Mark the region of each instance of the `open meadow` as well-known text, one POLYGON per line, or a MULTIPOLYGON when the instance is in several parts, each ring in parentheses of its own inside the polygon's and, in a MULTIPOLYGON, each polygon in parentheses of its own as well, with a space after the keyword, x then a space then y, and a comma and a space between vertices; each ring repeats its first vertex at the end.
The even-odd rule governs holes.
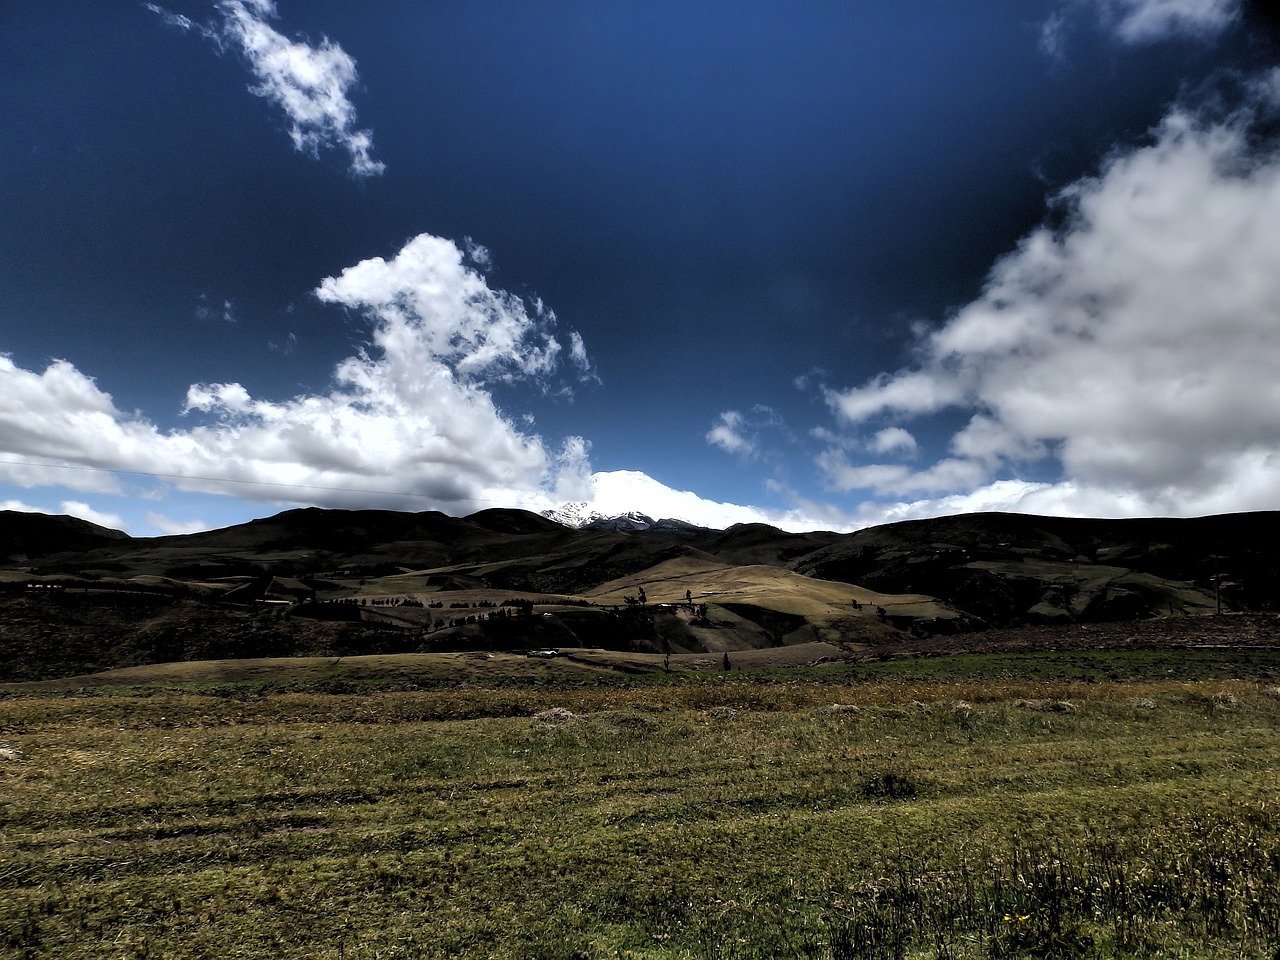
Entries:
MULTIPOLYGON (((0 704, 0 955, 10 957, 655 958, 1273 957, 1280 935, 1280 693, 1269 681, 1160 679, 1165 667, 1131 668, 1123 681, 1014 680, 931 657, 928 673, 814 668, 790 673, 611 676, 552 671, 533 664, 524 684, 505 676, 414 690, 375 687, 356 693, 270 691, 257 684, 185 685, 164 674, 132 687, 7 691, 0 704)), ((1042 674, 1062 673, 1044 653, 1042 674)))

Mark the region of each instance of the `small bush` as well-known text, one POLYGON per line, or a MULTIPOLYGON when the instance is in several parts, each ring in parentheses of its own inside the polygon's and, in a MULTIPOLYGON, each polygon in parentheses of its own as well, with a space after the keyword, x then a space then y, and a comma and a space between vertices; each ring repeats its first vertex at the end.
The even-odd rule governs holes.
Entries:
POLYGON ((862 712, 862 708, 856 705, 839 703, 832 703, 817 708, 818 712, 830 714, 857 714, 862 712))
POLYGON ((578 716, 567 709, 560 707, 553 707, 534 714, 533 719, 534 723, 547 726, 558 726, 578 721, 578 716))
POLYGON ((863 782, 860 792, 865 799, 874 801, 903 800, 914 799, 917 795, 917 785, 905 776, 892 771, 871 776, 863 782))

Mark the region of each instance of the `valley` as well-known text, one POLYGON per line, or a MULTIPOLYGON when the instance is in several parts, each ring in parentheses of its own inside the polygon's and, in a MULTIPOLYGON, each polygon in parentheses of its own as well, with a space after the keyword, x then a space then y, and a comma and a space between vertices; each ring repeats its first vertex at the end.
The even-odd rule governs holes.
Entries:
POLYGON ((1181 520, 1099 521, 981 514, 889 525, 849 534, 790 534, 762 525, 740 525, 721 532, 670 522, 604 523, 575 528, 523 511, 487 510, 463 519, 435 513, 302 509, 222 530, 141 540, 70 518, 4 513, 0 521, 0 682, 53 679, 154 663, 274 657, 338 657, 455 652, 604 651, 647 669, 732 660, 791 664, 973 649, 1001 630, 1191 620, 1221 613, 1268 617, 1280 586, 1280 566, 1269 547, 1280 532, 1280 514, 1268 513, 1181 520))

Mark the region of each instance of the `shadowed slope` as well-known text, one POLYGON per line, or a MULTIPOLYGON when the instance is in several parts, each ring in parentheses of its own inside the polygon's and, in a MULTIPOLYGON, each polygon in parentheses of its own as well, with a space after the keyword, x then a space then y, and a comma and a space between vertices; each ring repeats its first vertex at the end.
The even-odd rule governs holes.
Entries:
POLYGON ((1204 518, 1108 520, 1053 518, 1008 514, 976 514, 892 524, 861 531, 790 563, 792 568, 812 576, 861 583, 887 592, 918 591, 933 595, 995 623, 1033 622, 1056 619, 1101 621, 1157 615, 1212 612, 1218 587, 1224 609, 1270 610, 1280 585, 1280 562, 1273 547, 1280 532, 1280 513, 1269 512, 1204 518))
POLYGON ((128 534, 69 516, 53 516, 15 511, 0 511, 0 561, 20 561, 66 552, 87 550, 102 545, 129 540, 128 534))

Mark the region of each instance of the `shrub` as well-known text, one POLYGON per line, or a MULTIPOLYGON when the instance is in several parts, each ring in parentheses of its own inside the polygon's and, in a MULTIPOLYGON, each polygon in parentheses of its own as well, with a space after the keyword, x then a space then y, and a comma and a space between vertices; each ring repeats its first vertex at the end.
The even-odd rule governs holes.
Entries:
POLYGON ((903 800, 914 799, 917 795, 917 785, 905 776, 892 771, 871 776, 863 782, 860 792, 865 799, 874 801, 903 800))
POLYGON ((558 726, 578 721, 578 716, 566 708, 558 707, 553 707, 534 714, 533 723, 549 726, 558 726))

